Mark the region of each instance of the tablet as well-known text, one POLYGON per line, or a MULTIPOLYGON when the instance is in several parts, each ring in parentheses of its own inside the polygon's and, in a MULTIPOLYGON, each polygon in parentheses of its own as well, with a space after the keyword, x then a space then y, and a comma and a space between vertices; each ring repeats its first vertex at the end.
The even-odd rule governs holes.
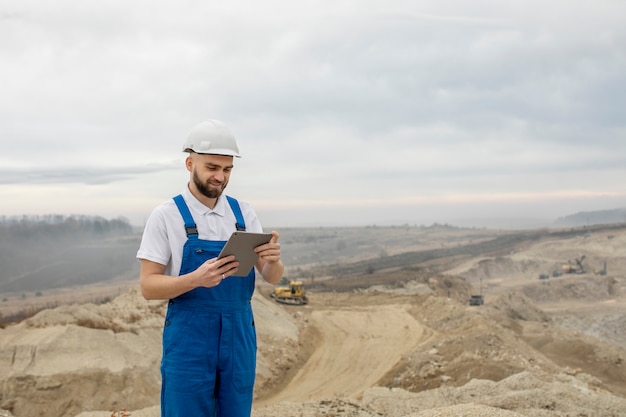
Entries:
POLYGON ((254 248, 269 242, 272 237, 272 233, 255 233, 238 231, 232 233, 229 239, 218 256, 220 258, 231 255, 234 255, 239 264, 238 270, 234 276, 242 277, 247 276, 258 258, 258 255, 254 252, 254 248))

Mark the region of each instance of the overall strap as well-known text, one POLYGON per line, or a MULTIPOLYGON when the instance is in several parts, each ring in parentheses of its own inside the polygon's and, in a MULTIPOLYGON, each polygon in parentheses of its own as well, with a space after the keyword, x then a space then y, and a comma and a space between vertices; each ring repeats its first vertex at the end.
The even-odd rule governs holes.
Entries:
POLYGON ((245 222, 238 202, 234 197, 226 196, 229 204, 235 216, 236 220, 236 230, 241 231, 245 231, 246 229, 245 222))
POLYGON ((198 233, 197 227, 188 207, 183 198, 180 194, 173 198, 183 218, 185 225, 185 230, 188 238, 192 236, 197 237, 198 233))

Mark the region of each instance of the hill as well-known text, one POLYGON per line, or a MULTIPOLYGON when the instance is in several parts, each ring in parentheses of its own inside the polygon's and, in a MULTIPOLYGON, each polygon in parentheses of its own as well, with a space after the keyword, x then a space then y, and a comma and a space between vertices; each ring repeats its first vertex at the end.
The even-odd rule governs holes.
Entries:
POLYGON ((613 209, 611 210, 589 211, 576 213, 556 219, 553 225, 555 227, 578 227, 602 224, 621 223, 626 223, 626 209, 613 209))

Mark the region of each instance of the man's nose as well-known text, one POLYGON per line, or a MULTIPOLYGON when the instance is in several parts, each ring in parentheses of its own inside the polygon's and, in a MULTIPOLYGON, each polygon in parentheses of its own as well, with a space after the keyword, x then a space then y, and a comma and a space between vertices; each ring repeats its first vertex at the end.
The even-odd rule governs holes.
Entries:
POLYGON ((219 181, 222 182, 225 180, 226 173, 223 171, 219 170, 215 172, 214 178, 219 181))

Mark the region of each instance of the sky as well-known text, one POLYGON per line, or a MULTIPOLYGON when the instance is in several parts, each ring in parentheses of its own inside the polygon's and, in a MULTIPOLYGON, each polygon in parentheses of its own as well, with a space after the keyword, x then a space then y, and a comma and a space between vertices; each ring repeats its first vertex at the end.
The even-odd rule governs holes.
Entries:
POLYGON ((520 220, 537 224, 578 212, 626 207, 626 2, 621 0, 474 0, 192 1, 2 0, 0 10, 0 215, 84 214, 126 219, 141 226, 154 207, 182 191, 188 180, 182 147, 190 128, 206 119, 222 119, 237 138, 243 158, 236 159, 227 193, 252 204, 265 227, 452 224, 471 225, 494 221, 516 228, 520 220))

